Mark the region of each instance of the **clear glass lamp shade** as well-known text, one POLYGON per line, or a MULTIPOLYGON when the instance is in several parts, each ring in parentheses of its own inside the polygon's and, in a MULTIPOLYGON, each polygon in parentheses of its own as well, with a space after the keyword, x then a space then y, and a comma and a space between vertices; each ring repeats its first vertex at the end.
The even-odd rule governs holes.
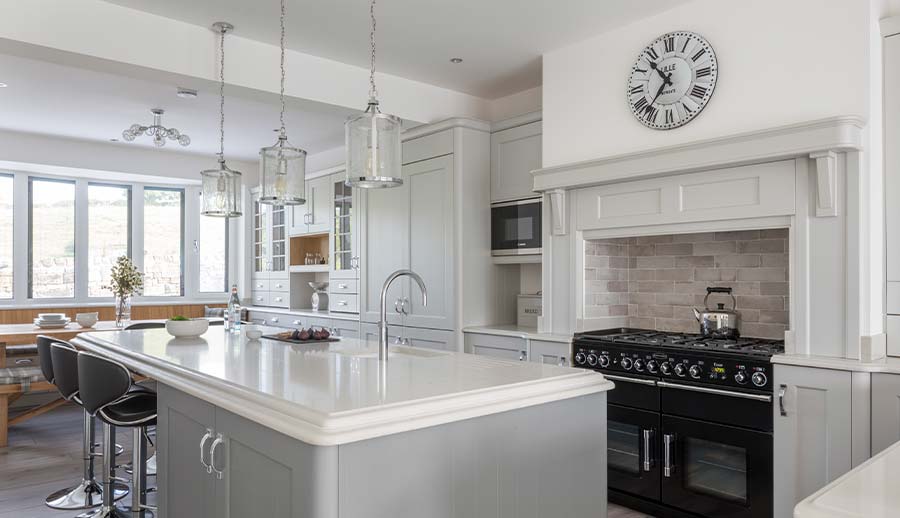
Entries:
POLYGON ((230 169, 222 163, 219 168, 201 171, 202 191, 202 209, 201 214, 205 216, 224 217, 238 217, 242 215, 242 196, 241 173, 230 169))
POLYGON ((259 202, 272 205, 300 205, 306 203, 305 190, 305 183, 306 151, 290 146, 285 137, 281 137, 275 145, 260 149, 260 193, 259 202))
POLYGON ((402 185, 401 170, 402 161, 401 150, 401 121, 397 116, 380 113, 377 101, 371 100, 366 111, 360 115, 348 119, 345 124, 345 133, 347 154, 346 167, 347 176, 346 184, 354 187, 365 188, 388 188, 402 185))

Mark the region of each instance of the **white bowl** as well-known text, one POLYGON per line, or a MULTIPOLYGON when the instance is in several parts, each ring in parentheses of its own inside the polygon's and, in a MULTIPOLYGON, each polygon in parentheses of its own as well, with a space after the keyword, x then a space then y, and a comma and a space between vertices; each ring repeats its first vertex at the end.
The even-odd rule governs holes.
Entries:
POLYGON ((99 313, 97 312, 87 312, 85 313, 76 313, 75 317, 76 321, 83 318, 98 320, 99 318, 99 313))
POLYGON ((164 326, 169 334, 175 337, 194 337, 199 336, 206 332, 209 326, 209 321, 204 318, 200 318, 183 321, 167 320, 164 326))
POLYGON ((253 340, 257 340, 262 337, 263 331, 260 326, 252 325, 245 325, 244 328, 245 335, 248 339, 253 340))
POLYGON ((94 326, 98 321, 97 316, 82 316, 80 315, 76 317, 76 322, 83 328, 90 328, 94 326))

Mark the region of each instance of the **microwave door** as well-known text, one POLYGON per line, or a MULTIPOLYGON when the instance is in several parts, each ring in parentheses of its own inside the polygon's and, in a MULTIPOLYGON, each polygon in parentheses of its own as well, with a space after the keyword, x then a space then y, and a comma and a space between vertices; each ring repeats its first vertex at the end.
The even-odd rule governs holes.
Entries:
POLYGON ((492 250, 494 255, 515 255, 540 253, 541 243, 541 203, 537 201, 527 201, 526 203, 504 204, 492 207, 492 250))

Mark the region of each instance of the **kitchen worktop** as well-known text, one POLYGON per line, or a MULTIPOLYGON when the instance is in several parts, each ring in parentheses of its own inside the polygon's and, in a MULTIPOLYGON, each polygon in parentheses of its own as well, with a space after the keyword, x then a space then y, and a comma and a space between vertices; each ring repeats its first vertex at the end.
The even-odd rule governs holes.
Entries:
POLYGON ((253 306, 244 306, 244 309, 253 312, 274 313, 295 316, 303 316, 315 318, 325 318, 334 319, 357 322, 359 321, 359 315, 327 311, 316 311, 309 309, 290 309, 273 307, 253 306))
POLYGON ((898 442, 803 500, 794 509, 794 518, 894 518, 900 513, 900 492, 897 487, 897 482, 900 478, 900 442, 898 442))
POLYGON ((539 340, 566 343, 570 343, 572 339, 572 335, 546 333, 538 332, 537 328, 532 327, 520 326, 512 324, 506 325, 473 326, 464 328, 463 332, 490 334, 501 336, 508 336, 532 340, 539 340))
POLYGON ((900 374, 900 357, 888 357, 874 361, 862 361, 854 359, 798 354, 777 354, 772 357, 772 363, 777 364, 791 365, 860 372, 879 372, 900 374))
POLYGON ((84 333, 73 341, 81 348, 115 359, 132 369, 175 388, 302 441, 317 445, 342 444, 610 390, 614 385, 596 372, 537 363, 509 361, 478 355, 394 346, 388 363, 377 360, 377 344, 346 338, 327 344, 301 345, 265 339, 258 341, 249 340, 242 334, 230 334, 217 327, 209 329, 201 338, 174 339, 162 329, 93 333, 84 333))

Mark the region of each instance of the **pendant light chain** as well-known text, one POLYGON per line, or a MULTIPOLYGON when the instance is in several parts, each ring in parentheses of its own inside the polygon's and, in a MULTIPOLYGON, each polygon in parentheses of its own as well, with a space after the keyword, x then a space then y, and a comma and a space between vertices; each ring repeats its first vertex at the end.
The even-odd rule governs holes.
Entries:
POLYGON ((226 30, 224 27, 220 30, 220 86, 219 84, 220 97, 220 153, 219 151, 220 162, 224 163, 225 159, 224 154, 224 124, 225 120, 224 111, 224 89, 225 81, 224 77, 225 57, 225 50, 224 46, 226 30))
POLYGON ((376 1, 372 0, 370 7, 371 28, 370 33, 371 54, 370 71, 370 90, 369 95, 371 101, 377 100, 377 90, 375 80, 376 47, 376 26, 375 9, 376 1))
POLYGON ((280 130, 280 137, 285 138, 286 140, 285 117, 285 79, 286 75, 285 70, 285 14, 286 16, 285 0, 281 0, 280 25, 280 70, 281 74, 280 81, 280 98, 281 104, 280 121, 281 125, 280 130))

